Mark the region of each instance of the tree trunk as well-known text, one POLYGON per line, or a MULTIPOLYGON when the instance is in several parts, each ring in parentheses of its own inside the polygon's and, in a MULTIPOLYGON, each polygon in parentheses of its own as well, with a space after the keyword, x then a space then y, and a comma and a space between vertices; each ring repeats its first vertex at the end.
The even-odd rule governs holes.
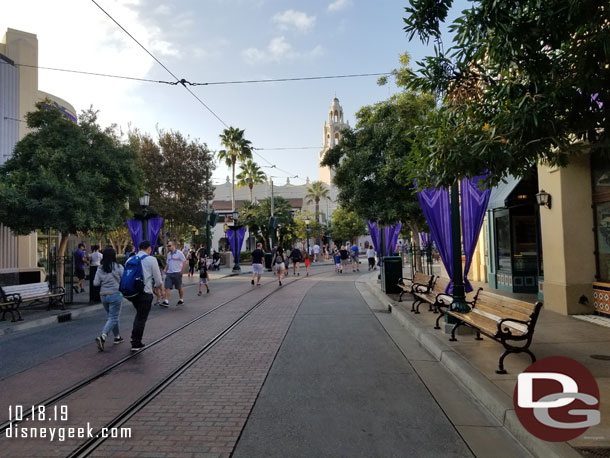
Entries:
POLYGON ((316 198, 315 201, 315 212, 316 222, 319 223, 319 203, 320 199, 318 198, 316 198))
MULTIPOLYGON (((417 223, 413 221, 409 221, 409 226, 411 230, 411 237, 412 247, 416 247, 420 245, 419 240, 419 229, 417 223)), ((420 253, 419 251, 415 251, 415 270, 419 272, 423 272, 423 268, 420 253)))
POLYGON ((253 203, 253 183, 250 183, 249 186, 251 199, 251 203, 253 203))
POLYGON ((231 193, 232 199, 232 212, 236 211, 235 210, 235 173, 236 157, 232 155, 232 195, 231 193))
POLYGON ((64 257, 66 249, 68 242, 69 232, 61 232, 61 240, 57 250, 57 285, 63 287, 64 285, 64 257))

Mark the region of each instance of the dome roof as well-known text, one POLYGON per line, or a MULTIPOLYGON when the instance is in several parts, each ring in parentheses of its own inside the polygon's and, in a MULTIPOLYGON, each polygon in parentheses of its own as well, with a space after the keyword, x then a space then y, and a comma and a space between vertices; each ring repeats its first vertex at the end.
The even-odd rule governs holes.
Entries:
POLYGON ((331 110, 342 110, 342 108, 339 102, 338 98, 335 97, 332 102, 331 105, 331 110))

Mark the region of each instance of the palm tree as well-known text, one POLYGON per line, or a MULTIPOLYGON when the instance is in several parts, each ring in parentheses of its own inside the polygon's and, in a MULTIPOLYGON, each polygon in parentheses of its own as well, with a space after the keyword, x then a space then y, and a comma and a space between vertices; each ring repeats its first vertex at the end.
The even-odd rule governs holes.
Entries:
POLYGON ((232 169, 232 211, 235 211, 235 167, 237 162, 243 162, 252 157, 252 147, 251 142, 244 137, 244 130, 232 127, 228 127, 220 136, 221 144, 226 148, 217 152, 219 161, 224 161, 226 165, 232 169))
POLYGON ((319 203, 322 198, 329 199, 329 190, 324 182, 319 181, 315 181, 307 188, 307 192, 305 196, 306 202, 308 204, 315 201, 315 212, 316 220, 319 224, 319 203))
POLYGON ((257 163, 250 159, 248 159, 245 163, 241 164, 241 172, 235 177, 239 180, 237 183, 237 187, 238 189, 245 186, 249 186, 250 192, 251 202, 253 202, 253 187, 257 184, 261 184, 266 182, 266 174, 262 171, 260 167, 257 163))

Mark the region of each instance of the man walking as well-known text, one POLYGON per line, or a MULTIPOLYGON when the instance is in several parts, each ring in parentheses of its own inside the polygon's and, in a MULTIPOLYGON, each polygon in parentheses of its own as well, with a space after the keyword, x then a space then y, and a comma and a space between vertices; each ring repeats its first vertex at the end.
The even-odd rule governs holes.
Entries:
POLYGON ((302 254, 299 248, 295 247, 291 252, 290 256, 292 260, 293 264, 293 275, 295 275, 299 276, 300 274, 300 263, 302 260, 302 254))
POLYGON ((315 243, 313 247, 314 258, 314 262, 319 262, 320 258, 319 259, 320 253, 320 247, 318 243, 315 243))
POLYGON ((350 254, 350 255, 352 262, 352 268, 353 272, 359 271, 359 248, 355 241, 351 247, 350 254))
POLYGON ((176 305, 179 306, 184 304, 182 282, 182 277, 187 265, 187 259, 181 251, 177 250, 174 242, 169 242, 167 246, 168 250, 166 266, 164 270, 166 274, 165 281, 165 299, 160 305, 166 308, 169 306, 169 300, 172 288, 178 289, 179 294, 179 299, 176 305))
POLYGON ((139 252, 135 255, 141 259, 142 273, 144 284, 144 291, 138 294, 135 298, 131 299, 136 310, 131 337, 132 351, 139 351, 145 346, 142 342, 142 338, 147 319, 151 308, 153 296, 153 287, 160 286, 162 290, 162 282, 161 275, 157 260, 152 256, 150 256, 153 247, 149 241, 145 240, 139 244, 139 252))
POLYGON ((74 263, 75 273, 78 279, 77 286, 74 287, 76 293, 80 293, 84 292, 83 284, 85 277, 85 268, 87 261, 85 251, 84 253, 85 245, 79 242, 78 249, 73 252, 74 263))
POLYGON ((263 271, 263 265, 264 253, 262 249, 262 243, 259 242, 256 249, 251 253, 252 259, 252 267, 253 271, 251 283, 254 287, 255 283, 256 278, 256 286, 260 286, 260 281, 263 271))

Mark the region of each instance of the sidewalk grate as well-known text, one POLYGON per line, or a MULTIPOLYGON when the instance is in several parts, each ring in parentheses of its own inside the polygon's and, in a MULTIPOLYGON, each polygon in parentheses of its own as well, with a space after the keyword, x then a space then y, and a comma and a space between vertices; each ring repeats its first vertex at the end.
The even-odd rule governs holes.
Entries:
POLYGON ((610 458, 610 448, 604 448, 589 447, 585 448, 577 448, 576 450, 581 453, 584 458, 610 458))

